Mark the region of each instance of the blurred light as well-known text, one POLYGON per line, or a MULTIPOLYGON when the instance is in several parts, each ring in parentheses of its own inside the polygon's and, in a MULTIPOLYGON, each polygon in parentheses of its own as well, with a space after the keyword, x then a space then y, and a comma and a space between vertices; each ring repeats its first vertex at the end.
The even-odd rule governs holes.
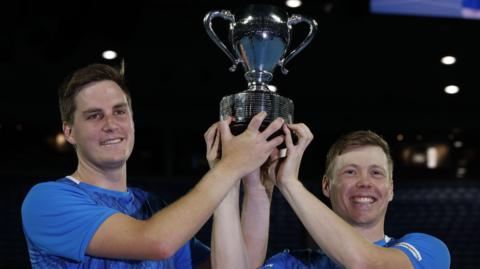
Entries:
POLYGON ((425 155, 421 153, 414 153, 412 157, 412 162, 417 164, 421 164, 425 163, 425 155))
POLYGON ((451 94, 455 94, 459 92, 459 87, 455 85, 450 85, 446 87, 445 87, 444 91, 446 92, 444 93, 451 94))
POLYGON ((398 134, 396 137, 397 141, 401 141, 400 142, 404 140, 404 135, 402 134, 398 134))
POLYGON ((111 60, 115 59, 117 57, 117 53, 115 51, 111 50, 107 50, 102 53, 102 56, 104 59, 111 60))
POLYGON ((455 148, 461 148, 463 146, 463 142, 461 141, 455 141, 453 144, 455 148))
POLYGON ((456 58, 452 56, 445 56, 441 58, 441 63, 445 65, 451 65, 455 63, 456 62, 456 58))
POLYGON ((273 92, 276 92, 277 91, 277 87, 273 85, 267 85, 268 89, 273 92))
POLYGON ((297 8, 301 6, 302 5, 302 1, 300 0, 288 0, 285 2, 286 6, 287 6, 291 8, 297 8))
POLYGON ((16 127, 17 132, 18 131, 22 131, 23 129, 23 125, 21 124, 17 124, 16 127))
POLYGON ((430 147, 428 148, 427 149, 426 155, 427 159, 427 167, 431 169, 437 168, 438 164, 438 155, 437 148, 435 147, 430 147))
POLYGON ((416 140, 418 141, 422 141, 423 140, 423 136, 421 134, 417 134, 416 136, 416 140))
POLYGON ((457 168, 456 174, 457 178, 463 178, 465 175, 467 171, 467 169, 463 167, 458 167, 460 168, 457 168))
POLYGON ((63 133, 58 133, 55 137, 55 143, 58 148, 65 146, 66 142, 66 141, 65 137, 63 133))

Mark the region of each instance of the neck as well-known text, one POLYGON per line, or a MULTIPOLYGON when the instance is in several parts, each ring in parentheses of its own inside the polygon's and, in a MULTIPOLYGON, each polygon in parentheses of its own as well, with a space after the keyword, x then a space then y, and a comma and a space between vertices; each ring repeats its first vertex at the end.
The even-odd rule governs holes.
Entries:
POLYGON ((123 192, 127 190, 126 183, 126 164, 119 168, 111 169, 103 169, 81 162, 79 162, 77 170, 71 175, 80 181, 103 188, 123 192))
POLYGON ((385 235, 384 230, 384 221, 382 220, 376 222, 372 224, 363 225, 359 224, 353 225, 354 228, 362 234, 364 238, 373 243, 374 242, 384 239, 385 235))

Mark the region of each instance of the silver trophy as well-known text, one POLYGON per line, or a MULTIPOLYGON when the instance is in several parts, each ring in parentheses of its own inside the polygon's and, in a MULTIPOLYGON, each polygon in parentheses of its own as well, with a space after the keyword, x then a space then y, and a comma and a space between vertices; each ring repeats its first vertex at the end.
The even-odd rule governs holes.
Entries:
POLYGON ((289 72, 284 66, 311 42, 317 30, 317 24, 315 20, 299 15, 293 15, 289 17, 287 13, 275 6, 267 5, 249 5, 232 14, 229 10, 209 11, 204 18, 204 26, 209 36, 230 59, 233 63, 229 70, 234 72, 240 62, 245 70, 244 78, 248 81, 248 90, 223 97, 220 103, 220 118, 224 119, 228 116, 232 116, 234 120, 230 127, 233 134, 238 134, 244 131, 253 116, 262 111, 267 112, 267 116, 259 130, 262 130, 278 117, 282 117, 286 123, 292 123, 294 107, 292 99, 281 96, 269 87, 273 72, 277 65, 281 68, 283 75, 289 72), (298 47, 285 56, 290 42, 292 26, 301 23, 309 23, 309 33, 298 47), (229 50, 212 29, 212 20, 216 18, 221 18, 229 22, 229 40, 233 49, 229 50))

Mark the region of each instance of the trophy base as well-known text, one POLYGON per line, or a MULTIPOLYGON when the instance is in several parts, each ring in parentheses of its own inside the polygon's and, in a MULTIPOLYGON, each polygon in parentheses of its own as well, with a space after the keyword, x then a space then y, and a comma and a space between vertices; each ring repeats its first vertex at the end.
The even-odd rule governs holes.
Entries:
MULTIPOLYGON (((274 92, 259 90, 249 90, 223 97, 220 103, 220 117, 223 119, 229 116, 233 117, 234 120, 230 126, 232 134, 237 135, 242 133, 247 127, 253 117, 257 114, 263 111, 267 112, 267 115, 261 125, 260 131, 262 131, 272 122, 279 117, 283 118, 285 123, 289 124, 293 122, 293 113, 294 107, 293 102, 291 99, 281 96, 274 92)), ((279 135, 284 135, 283 130, 280 129, 269 137, 270 139, 279 135)), ((285 143, 283 143, 277 148, 286 148, 285 143)), ((292 137, 296 142, 296 136, 292 133, 292 137)))
POLYGON ((273 92, 260 90, 251 91, 250 90, 223 97, 220 103, 220 118, 224 119, 229 116, 233 117, 235 123, 249 123, 252 118, 257 114, 263 111, 267 112, 267 115, 263 123, 268 123, 273 122, 276 118, 280 117, 284 119, 285 123, 293 123, 293 114, 294 108, 293 101, 288 98, 279 95, 273 92))
MULTIPOLYGON (((244 132, 248 126, 249 122, 245 123, 234 123, 230 124, 230 129, 232 134, 234 135, 238 135, 244 132)), ((267 140, 270 140, 280 135, 284 135, 284 133, 282 129, 280 129, 272 134, 267 140)), ((265 130, 268 126, 270 122, 266 123, 262 123, 259 129, 261 131, 265 130)), ((296 143, 298 139, 298 138, 292 131, 291 133, 293 142, 296 143)), ((279 149, 283 149, 287 147, 284 141, 283 143, 276 147, 279 149)))
MULTIPOLYGON (((223 97, 220 103, 220 117, 223 119, 229 116, 233 117, 234 120, 230 126, 231 128, 232 134, 237 135, 243 132, 247 127, 253 117, 257 114, 263 111, 268 112, 259 130, 262 131, 272 122, 279 117, 283 118, 285 123, 289 124, 293 122, 293 109, 294 111, 293 101, 285 97, 279 95, 273 92, 260 90, 249 90, 223 97)), ((283 130, 277 130, 269 139, 283 134, 283 130)), ((285 148, 284 143, 278 148, 285 148)))

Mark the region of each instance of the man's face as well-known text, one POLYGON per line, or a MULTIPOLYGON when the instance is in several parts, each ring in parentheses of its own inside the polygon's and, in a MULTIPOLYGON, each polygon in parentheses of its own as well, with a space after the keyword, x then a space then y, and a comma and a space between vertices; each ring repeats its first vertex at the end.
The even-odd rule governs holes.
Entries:
POLYGON ((121 89, 115 82, 108 80, 97 82, 89 84, 83 89, 78 94, 75 98, 76 110, 74 113, 74 122, 72 126, 64 123, 64 133, 68 141, 75 146, 80 163, 85 163, 101 169, 113 169, 122 167, 126 162, 133 149, 134 141, 134 127, 131 110, 128 105, 126 96, 121 89))
POLYGON ((323 186, 323 190, 325 195, 330 198, 333 210, 346 221, 355 226, 362 226, 367 227, 379 224, 383 225, 388 204, 393 199, 393 184, 389 178, 387 158, 385 154, 379 146, 360 146, 347 149, 344 153, 336 157, 334 166, 333 177, 330 181, 324 179, 323 186))

